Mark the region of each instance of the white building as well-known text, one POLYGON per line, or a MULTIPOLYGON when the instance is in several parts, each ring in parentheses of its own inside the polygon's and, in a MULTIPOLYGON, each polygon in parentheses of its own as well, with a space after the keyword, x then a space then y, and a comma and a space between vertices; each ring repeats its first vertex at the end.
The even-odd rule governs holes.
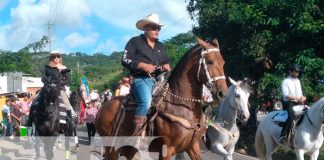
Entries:
POLYGON ((29 75, 24 74, 19 72, 13 72, 9 73, 4 73, 1 75, 0 76, 0 94, 16 92, 28 92, 33 93, 33 94, 43 86, 43 84, 40 77, 32 77, 29 75))

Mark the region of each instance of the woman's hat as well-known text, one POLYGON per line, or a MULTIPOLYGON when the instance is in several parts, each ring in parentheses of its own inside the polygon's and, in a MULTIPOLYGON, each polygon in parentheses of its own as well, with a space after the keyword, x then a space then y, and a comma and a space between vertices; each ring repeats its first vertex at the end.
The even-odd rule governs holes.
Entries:
POLYGON ((55 50, 51 51, 50 55, 60 55, 60 51, 58 50, 55 50))
POLYGON ((164 25, 162 24, 161 24, 159 19, 159 15, 158 15, 154 13, 153 13, 151 14, 150 14, 145 18, 138 21, 137 20, 136 26, 138 29, 144 31, 144 27, 148 24, 151 24, 156 25, 161 27, 162 26, 164 25))
POLYGON ((93 102, 89 99, 86 99, 85 102, 86 104, 90 104, 88 103, 93 102))

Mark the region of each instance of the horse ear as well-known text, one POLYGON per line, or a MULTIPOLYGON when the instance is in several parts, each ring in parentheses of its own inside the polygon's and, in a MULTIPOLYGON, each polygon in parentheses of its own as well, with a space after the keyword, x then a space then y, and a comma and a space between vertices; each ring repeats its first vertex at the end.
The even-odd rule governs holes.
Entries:
POLYGON ((220 48, 217 38, 215 38, 212 42, 213 44, 216 48, 220 48))
POLYGON ((196 39, 199 45, 201 45, 204 49, 208 49, 208 45, 207 42, 206 42, 198 37, 196 35, 196 39))
POLYGON ((228 77, 231 83, 231 84, 236 86, 238 83, 234 80, 232 78, 228 77))

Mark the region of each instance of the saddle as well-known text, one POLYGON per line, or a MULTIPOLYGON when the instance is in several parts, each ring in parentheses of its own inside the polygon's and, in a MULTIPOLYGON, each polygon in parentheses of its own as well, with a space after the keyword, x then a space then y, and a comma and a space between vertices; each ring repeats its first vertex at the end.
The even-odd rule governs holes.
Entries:
MULTIPOLYGON (((293 144, 295 136, 295 132, 296 128, 302 121, 306 112, 307 112, 308 108, 308 106, 304 105, 297 105, 293 107, 293 111, 294 111, 295 118, 292 123, 291 125, 292 125, 291 129, 289 130, 288 137, 288 145, 293 148, 293 144)), ((277 125, 281 127, 285 127, 284 126, 288 118, 288 112, 285 110, 281 110, 283 111, 277 111, 277 112, 272 118, 277 125)))
MULTIPOLYGON (((143 126, 145 126, 140 130, 143 131, 147 131, 146 133, 149 135, 153 134, 154 128, 154 120, 158 114, 161 118, 165 118, 172 122, 178 123, 179 124, 185 128, 190 129, 199 130, 201 126, 201 124, 200 123, 196 123, 186 119, 185 117, 180 117, 172 114, 161 112, 158 110, 162 110, 160 104, 161 102, 164 98, 166 94, 168 89, 167 80, 170 75, 170 72, 165 72, 161 74, 156 78, 157 82, 156 82, 152 92, 152 99, 151 106, 149 109, 148 113, 147 120, 143 126)), ((132 91, 130 91, 130 94, 126 96, 122 99, 121 106, 122 104, 121 109, 127 112, 134 112, 136 108, 136 101, 132 91)), ((123 116, 119 117, 117 118, 123 118, 121 117, 123 116)))

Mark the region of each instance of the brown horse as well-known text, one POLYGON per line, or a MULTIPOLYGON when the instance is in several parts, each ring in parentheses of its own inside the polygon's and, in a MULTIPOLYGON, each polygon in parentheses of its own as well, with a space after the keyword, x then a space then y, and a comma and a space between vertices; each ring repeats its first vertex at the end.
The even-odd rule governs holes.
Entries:
MULTIPOLYGON (((174 68, 168 81, 162 88, 161 95, 153 98, 153 104, 158 101, 154 107, 156 112, 150 113, 148 118, 154 127, 146 127, 150 129, 154 128, 153 132, 153 136, 159 136, 150 143, 148 148, 150 153, 154 152, 159 154, 159 159, 170 159, 174 154, 186 151, 192 160, 200 159, 200 140, 205 130, 205 117, 201 107, 202 87, 205 84, 212 94, 215 101, 223 100, 227 93, 227 86, 223 69, 224 61, 220 53, 218 41, 216 39, 210 44, 198 38, 198 44, 190 49, 183 57, 175 68, 174 68)), ((95 123, 95 126, 100 136, 131 136, 132 132, 133 120, 134 115, 133 111, 127 111, 128 106, 123 101, 124 97, 117 97, 107 101, 98 112, 95 123)), ((115 146, 106 147, 105 159, 117 159, 121 155, 126 157, 132 159, 138 150, 129 146, 119 148, 115 146)))

